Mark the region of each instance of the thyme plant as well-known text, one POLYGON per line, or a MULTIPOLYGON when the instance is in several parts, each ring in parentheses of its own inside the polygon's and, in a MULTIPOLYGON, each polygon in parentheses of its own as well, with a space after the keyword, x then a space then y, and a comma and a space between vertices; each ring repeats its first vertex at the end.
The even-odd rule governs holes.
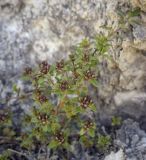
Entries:
POLYGON ((50 65, 47 61, 44 61, 39 64, 38 68, 34 70, 30 68, 26 68, 24 73, 27 78, 32 82, 33 88, 33 93, 32 97, 34 101, 34 105, 30 113, 26 115, 25 120, 25 130, 22 136, 22 146, 28 147, 32 147, 36 142, 43 144, 49 147, 54 149, 59 147, 68 148, 69 144, 69 138, 76 136, 81 143, 85 143, 90 139, 93 143, 97 128, 94 116, 96 112, 96 107, 89 93, 88 88, 89 85, 93 85, 94 87, 98 87, 98 82, 97 77, 99 73, 97 66, 99 62, 99 58, 104 56, 107 52, 109 47, 108 38, 101 34, 96 37, 95 42, 91 43, 88 39, 84 39, 76 48, 74 53, 69 55, 69 57, 66 61, 62 59, 54 64, 50 65), (52 97, 56 97, 57 101, 56 103, 52 101, 52 97))

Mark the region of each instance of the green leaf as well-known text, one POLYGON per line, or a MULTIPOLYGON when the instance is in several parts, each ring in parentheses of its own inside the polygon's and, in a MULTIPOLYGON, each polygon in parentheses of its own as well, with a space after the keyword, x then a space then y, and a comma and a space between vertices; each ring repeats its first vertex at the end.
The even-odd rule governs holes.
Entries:
POLYGON ((90 128, 88 132, 88 133, 91 137, 95 137, 95 129, 94 128, 90 128))
POLYGON ((121 117, 112 117, 112 126, 117 126, 121 125, 122 121, 121 117))
POLYGON ((51 126, 52 131, 55 132, 57 131, 55 130, 59 130, 60 127, 59 123, 52 123, 51 126))
POLYGON ((69 94, 74 94, 75 92, 75 90, 71 88, 72 89, 70 89, 66 92, 69 94))
POLYGON ((96 45, 96 48, 99 52, 102 56, 106 51, 107 53, 109 47, 110 46, 108 42, 108 38, 102 34, 100 34, 96 36, 95 40, 96 42, 95 41, 96 45))
POLYGON ((84 136, 81 136, 80 140, 83 144, 85 147, 91 147, 93 145, 93 141, 90 140, 89 137, 88 138, 85 134, 84 136))
POLYGON ((29 81, 31 78, 28 76, 23 75, 21 78, 21 79, 25 81, 29 81))
POLYGON ((82 113, 83 111, 83 109, 81 107, 77 106, 76 107, 76 112, 78 113, 82 113))
POLYGON ((49 74, 53 75, 53 74, 56 70, 55 65, 51 65, 49 72, 49 74))
POLYGON ((22 147, 30 148, 32 145, 33 144, 32 139, 28 138, 24 140, 23 140, 21 144, 22 147))
POLYGON ((111 141, 111 137, 110 136, 106 136, 100 135, 99 134, 98 139, 97 145, 103 149, 105 149, 110 145, 111 141))
POLYGON ((98 87, 98 81, 96 79, 92 79, 88 81, 93 85, 93 86, 98 87))
POLYGON ((97 111, 97 109, 95 105, 93 103, 90 107, 91 110, 95 112, 97 111))
POLYGON ((3 151, 0 155, 0 160, 6 160, 10 159, 11 153, 9 150, 7 150, 3 151))
POLYGON ((80 131, 80 134, 81 136, 85 134, 86 132, 83 127, 80 131))
POLYGON ((48 146, 50 149, 54 149, 55 148, 59 145, 57 141, 53 140, 52 139, 48 146))
POLYGON ((51 128, 47 125, 46 125, 42 127, 44 133, 45 132, 50 132, 51 130, 51 128))
POLYGON ((132 9, 134 10, 128 12, 128 16, 131 17, 140 16, 141 9, 138 7, 136 8, 132 9))
POLYGON ((76 72, 80 75, 83 75, 83 71, 80 69, 79 68, 76 72))
POLYGON ((62 145, 64 149, 65 147, 68 151, 70 146, 69 144, 70 143, 64 142, 62 145))
POLYGON ((80 48, 81 47, 85 48, 90 46, 90 42, 89 41, 86 37, 85 40, 84 38, 80 44, 80 48))
POLYGON ((16 84, 13 85, 13 90, 14 92, 18 92, 18 89, 16 84))
POLYGON ((90 67, 94 67, 95 65, 95 68, 98 63, 98 61, 96 57, 94 57, 96 56, 92 57, 89 63, 90 63, 90 67))
POLYGON ((39 78, 38 83, 40 85, 44 84, 45 79, 43 78, 39 78))

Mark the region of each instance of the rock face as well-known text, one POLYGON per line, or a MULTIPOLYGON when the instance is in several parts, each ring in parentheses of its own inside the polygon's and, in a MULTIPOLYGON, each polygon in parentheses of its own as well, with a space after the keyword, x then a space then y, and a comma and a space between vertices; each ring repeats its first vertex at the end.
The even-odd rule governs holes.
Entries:
POLYGON ((124 121, 122 127, 118 130, 117 130, 116 134, 116 138, 114 141, 114 142, 120 149, 117 153, 111 152, 107 157, 106 155, 105 160, 145 160, 146 158, 145 152, 146 148, 146 133, 142 130, 140 128, 139 124, 130 119, 124 121))
POLYGON ((112 152, 110 155, 106 156, 104 160, 125 160, 123 151, 121 150, 120 150, 116 153, 112 152))
POLYGON ((7 74, 8 75, 13 73, 15 74, 21 71, 24 66, 30 65, 34 65, 38 60, 48 59, 50 63, 57 59, 64 58, 71 52, 71 47, 81 41, 85 37, 93 37, 102 30, 100 26, 107 24, 117 27, 118 16, 115 12, 116 8, 124 5, 126 1, 122 0, 118 1, 116 0, 112 0, 109 4, 109 1, 105 0, 93 0, 89 1, 87 0, 83 1, 79 0, 74 1, 64 0, 59 1, 57 0, 16 0, 0 0, 0 38, 1 36, 0 45, 1 50, 0 53, 0 71, 1 75, 7 74))
MULTIPOLYGON (((145 82, 146 78, 146 15, 146 4, 145 0, 110 0, 84 0, 86 1, 78 0, 71 1, 69 0, 6 0, 0 0, 0 73, 1 77, 0 88, 1 93, 0 98, 4 98, 11 93, 11 83, 18 81, 20 85, 21 83, 18 78, 24 67, 34 65, 41 60, 47 59, 51 63, 62 58, 66 58, 69 53, 72 52, 72 47, 82 40, 82 38, 87 37, 93 38, 98 33, 102 31, 107 34, 106 30, 100 26, 106 25, 113 28, 116 32, 118 36, 112 40, 113 47, 114 51, 110 50, 109 54, 113 55, 114 61, 106 62, 102 62, 100 66, 100 75, 99 79, 100 85, 98 90, 95 94, 97 101, 97 106, 100 110, 101 119, 109 116, 109 118, 114 114, 118 112, 119 115, 128 115, 138 119, 144 116, 146 109, 146 86, 145 82), (129 25, 128 31, 118 32, 119 22, 120 17, 117 12, 120 10, 124 13, 130 10, 132 6, 135 7, 139 7, 141 10, 140 16, 137 17, 141 23, 133 23, 129 25)), ((128 25, 128 20, 125 25, 128 25)))
POLYGON ((146 133, 142 130, 140 128, 138 123, 133 121, 129 119, 130 120, 124 121, 123 125, 117 132, 117 138, 116 143, 122 148, 124 148, 125 152, 124 150, 126 160, 136 160, 141 159, 139 160, 146 159, 145 151, 146 149, 146 133))
POLYGON ((0 38, 1 36, 0 45, 1 50, 0 53, 0 69, 1 75, 5 74, 16 73, 20 72, 24 66, 31 65, 35 63, 39 60, 49 59, 50 63, 56 59, 65 58, 70 51, 71 46, 80 42, 83 37, 96 35, 95 34, 98 28, 97 23, 100 18, 101 18, 105 4, 105 2, 102 4, 99 0, 85 1, 71 1, 60 0, 62 1, 54 0, 49 1, 45 0, 5 0, 7 1, 0 0, 0 38))
POLYGON ((139 7, 144 11, 146 11, 146 1, 144 0, 131 0, 132 4, 136 7, 138 6, 139 7))

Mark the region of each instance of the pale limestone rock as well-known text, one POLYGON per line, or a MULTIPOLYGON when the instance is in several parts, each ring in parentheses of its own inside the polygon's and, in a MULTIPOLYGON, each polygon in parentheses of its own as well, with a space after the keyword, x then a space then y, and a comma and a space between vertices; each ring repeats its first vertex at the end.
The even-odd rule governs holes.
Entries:
POLYGON ((132 3, 134 7, 140 7, 142 10, 146 12, 146 0, 131 0, 131 4, 132 3))
POLYGON ((119 61, 119 67, 122 72, 120 79, 120 86, 125 89, 129 90, 138 89, 143 89, 145 86, 145 81, 146 75, 145 77, 146 67, 146 58, 142 53, 141 51, 137 50, 130 46, 129 48, 128 46, 124 48, 123 51, 120 56, 119 61))
POLYGON ((119 150, 119 151, 115 153, 113 152, 110 153, 110 155, 106 156, 104 160, 126 160, 124 156, 124 153, 122 149, 119 150))
POLYGON ((118 92, 114 97, 115 103, 117 107, 118 111, 118 114, 121 115, 128 115, 133 117, 137 119, 138 119, 143 116, 146 111, 146 106, 145 108, 146 100, 145 101, 146 97, 146 96, 145 92, 135 91, 126 91, 128 92, 124 91, 126 92, 118 92))
POLYGON ((17 13, 18 15, 20 11, 23 6, 23 2, 20 0, 0 0, 0 15, 1 19, 2 17, 6 19, 8 19, 14 16, 16 16, 17 13))
POLYGON ((142 50, 146 50, 146 40, 142 41, 134 41, 134 45, 135 43, 134 48, 136 48, 142 50))
POLYGON ((3 59, 7 59, 5 65, 1 65, 4 63, 0 63, 0 69, 2 75, 5 70, 5 74, 14 73, 18 73, 22 71, 25 66, 33 65, 37 62, 43 59, 48 58, 51 64, 57 59, 61 58, 65 58, 71 51, 71 47, 77 44, 85 37, 93 37, 102 30, 105 31, 99 27, 105 24, 112 25, 115 27, 117 26, 117 15, 115 11, 117 6, 126 2, 126 0, 122 0, 119 4, 117 0, 110 1, 110 4, 108 0, 96 0, 86 1, 78 0, 74 1, 66 0, 28 0, 0 0, 0 57, 1 61, 6 61, 3 59), (13 62, 17 60, 17 63, 13 62))

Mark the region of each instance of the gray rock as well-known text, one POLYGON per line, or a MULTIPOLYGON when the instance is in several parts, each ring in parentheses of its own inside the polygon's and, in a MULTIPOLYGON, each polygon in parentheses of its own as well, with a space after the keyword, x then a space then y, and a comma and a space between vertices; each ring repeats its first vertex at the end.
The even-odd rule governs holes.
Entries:
POLYGON ((146 149, 146 133, 142 130, 140 128, 138 123, 133 121, 134 120, 128 120, 124 121, 123 125, 122 126, 117 132, 117 140, 114 142, 119 145, 118 146, 123 148, 126 159, 131 160, 143 160, 143 157, 145 157, 146 149), (124 144, 124 149, 123 146, 123 142, 124 144))
POLYGON ((106 156, 104 160, 125 160, 123 151, 121 150, 119 150, 119 151, 115 153, 113 152, 110 153, 110 155, 106 156))
POLYGON ((133 28, 133 32, 134 38, 140 41, 146 40, 146 27, 142 25, 137 25, 133 28))

